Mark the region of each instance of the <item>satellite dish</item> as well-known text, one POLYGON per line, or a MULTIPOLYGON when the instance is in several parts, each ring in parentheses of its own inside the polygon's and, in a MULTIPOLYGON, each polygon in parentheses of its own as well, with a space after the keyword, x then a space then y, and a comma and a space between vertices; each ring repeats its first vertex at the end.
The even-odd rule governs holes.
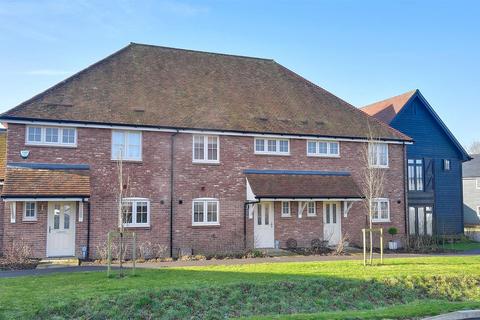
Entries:
POLYGON ((20 153, 21 157, 24 159, 28 158, 30 151, 28 150, 21 150, 20 153))

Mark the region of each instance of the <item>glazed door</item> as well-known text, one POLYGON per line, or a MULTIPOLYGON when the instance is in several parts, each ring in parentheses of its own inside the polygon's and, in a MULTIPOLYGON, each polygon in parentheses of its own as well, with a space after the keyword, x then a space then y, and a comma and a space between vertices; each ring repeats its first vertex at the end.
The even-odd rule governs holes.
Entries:
POLYGON ((76 207, 74 202, 49 202, 48 212, 47 235, 47 257, 71 256, 75 256, 75 215, 76 207))

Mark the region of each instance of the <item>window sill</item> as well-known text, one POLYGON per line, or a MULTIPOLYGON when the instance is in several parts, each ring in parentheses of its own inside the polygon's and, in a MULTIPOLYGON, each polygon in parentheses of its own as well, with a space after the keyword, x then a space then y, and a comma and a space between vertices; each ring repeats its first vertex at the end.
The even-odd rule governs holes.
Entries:
POLYGON ((121 161, 127 163, 143 164, 143 160, 138 160, 122 159, 123 160, 115 159, 111 159, 112 162, 117 162, 121 161))
POLYGON ((220 224, 201 224, 203 225, 197 224, 195 224, 190 227, 192 228, 200 228, 198 229, 205 228, 219 228, 221 227, 220 224))
POLYGON ((340 158, 340 155, 323 155, 311 154, 307 154, 307 157, 320 158, 340 158))
POLYGON ((391 223, 391 220, 372 220, 372 223, 391 223))
POLYGON ((318 216, 316 215, 306 215, 307 218, 315 218, 318 216))
POLYGON ((75 145, 57 144, 52 144, 44 143, 46 144, 40 143, 25 143, 25 146, 34 147, 46 147, 63 148, 77 148, 77 147, 76 143, 75 145))
POLYGON ((144 224, 146 225, 124 225, 124 228, 129 229, 142 229, 140 228, 148 229, 152 226, 148 225, 144 224))
POLYGON ((209 165, 216 166, 220 165, 220 162, 215 162, 199 161, 192 161, 192 164, 197 165, 209 165))
POLYGON ((37 222, 37 219, 22 219, 22 222, 25 223, 33 223, 37 222))
POLYGON ((254 152, 255 155, 264 156, 291 156, 291 154, 290 153, 286 154, 288 153, 264 153, 254 152))
POLYGON ((389 166, 388 165, 386 166, 370 165, 369 168, 385 169, 389 169, 389 166))
POLYGON ((292 218, 292 216, 290 215, 281 215, 281 218, 292 218))

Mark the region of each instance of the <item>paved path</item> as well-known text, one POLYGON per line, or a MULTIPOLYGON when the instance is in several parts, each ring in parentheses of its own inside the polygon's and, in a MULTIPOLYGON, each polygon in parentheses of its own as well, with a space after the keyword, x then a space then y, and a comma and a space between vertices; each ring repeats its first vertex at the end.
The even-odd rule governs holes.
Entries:
MULTIPOLYGON (((250 264, 273 263, 299 262, 332 261, 359 260, 364 259, 360 253, 348 256, 320 256, 316 255, 308 256, 288 256, 259 258, 237 259, 209 260, 191 261, 155 262, 136 263, 137 268, 156 269, 172 267, 206 266, 225 265, 239 265, 250 264)), ((70 272, 82 272, 103 271, 107 270, 105 265, 91 264, 84 264, 86 265, 75 267, 60 267, 43 269, 8 271, 0 271, 0 278, 42 275, 46 274, 70 272)), ((435 256, 456 256, 480 254, 479 250, 473 250, 459 254, 438 254, 434 255, 408 254, 385 254, 384 259, 401 258, 432 257, 435 256)), ((379 260, 379 254, 375 254, 374 258, 379 260)), ((125 267, 131 267, 131 263, 126 263, 125 267)))

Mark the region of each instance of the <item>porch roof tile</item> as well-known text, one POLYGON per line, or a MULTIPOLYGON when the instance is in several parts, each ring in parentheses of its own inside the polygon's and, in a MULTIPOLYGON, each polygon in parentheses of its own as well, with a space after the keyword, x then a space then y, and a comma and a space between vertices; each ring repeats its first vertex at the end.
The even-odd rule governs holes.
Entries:
POLYGON ((334 174, 312 174, 308 175, 296 174, 246 174, 249 183, 256 198, 325 198, 337 199, 354 198, 361 198, 361 192, 351 176, 347 174, 338 175, 334 174))
POLYGON ((85 197, 90 196, 90 181, 89 170, 67 169, 40 169, 24 168, 16 166, 11 166, 7 165, 6 174, 2 196, 5 198, 9 197, 13 198, 32 197, 46 197, 50 196, 61 197, 85 197))

